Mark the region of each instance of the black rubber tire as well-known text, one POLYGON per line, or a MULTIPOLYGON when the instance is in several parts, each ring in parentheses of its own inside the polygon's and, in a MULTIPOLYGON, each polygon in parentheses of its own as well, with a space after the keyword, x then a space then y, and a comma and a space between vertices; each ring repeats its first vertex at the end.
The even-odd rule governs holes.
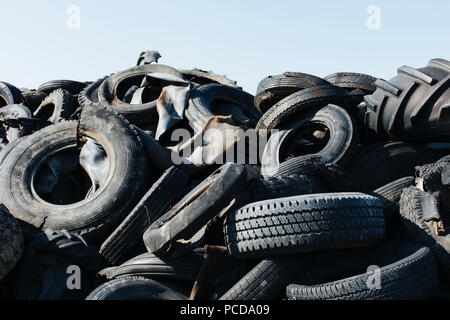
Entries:
POLYGON ((173 290, 174 285, 166 282, 160 282, 142 277, 128 276, 130 277, 121 277, 110 281, 102 285, 93 291, 85 300, 167 300, 188 300, 188 296, 180 293, 173 290))
POLYGON ((192 90, 188 106, 185 112, 185 116, 196 133, 201 130, 210 118, 215 116, 213 108, 213 104, 218 101, 223 102, 229 102, 236 105, 247 119, 242 124, 250 128, 254 128, 256 124, 261 117, 261 115, 254 105, 254 97, 250 94, 246 92, 230 86, 218 84, 207 84, 198 87, 192 90))
MULTIPOLYGON (((380 289, 374 288, 370 289, 368 285, 371 273, 364 273, 340 280, 327 283, 307 286, 305 285, 291 285, 287 287, 286 292, 288 299, 293 300, 403 300, 424 299, 428 298, 437 291, 438 285, 438 274, 435 259, 429 248, 413 243, 402 242, 397 244, 393 244, 388 242, 374 249, 370 248, 366 250, 373 253, 367 259, 366 268, 370 265, 376 265, 380 267, 380 289), (391 257, 386 259, 385 256, 394 256, 394 261, 389 261, 391 257), (397 250, 399 246, 403 250, 397 250), (381 248, 385 250, 378 250, 381 248)), ((352 257, 342 254, 350 261, 352 257)), ((353 258, 360 259, 359 257, 353 258)))
POLYGON ((77 95, 90 83, 68 80, 54 80, 45 83, 39 86, 38 91, 48 94, 58 89, 62 89, 67 91, 71 93, 73 95, 77 95))
POLYGON ((35 90, 21 89, 21 91, 23 98, 23 104, 29 108, 31 112, 33 112, 37 109, 47 96, 47 94, 43 92, 37 91, 35 90))
POLYGON ((450 170, 448 167, 443 173, 442 175, 441 182, 444 186, 449 187, 450 187, 450 170))
POLYGON ((444 236, 436 235, 431 229, 425 219, 430 212, 427 211, 431 209, 425 204, 428 194, 418 189, 412 187, 404 190, 401 197, 400 204, 400 214, 402 219, 402 223, 408 231, 408 234, 417 242, 429 247, 433 252, 439 264, 439 266, 443 276, 448 280, 450 280, 450 263, 449 236, 444 236))
POLYGON ((0 206, 0 280, 4 279, 7 275, 14 267, 20 259, 24 249, 24 238, 19 223, 15 219, 1 203, 0 206))
POLYGON ((269 258, 262 261, 221 297, 220 300, 273 300, 282 298, 285 292, 286 286, 294 280, 297 274, 302 273, 302 260, 295 256, 285 255, 287 256, 278 256, 269 258))
POLYGON ((2 107, 13 104, 22 104, 23 102, 23 98, 20 90, 14 86, 8 83, 4 82, 0 82, 0 107, 2 107))
POLYGON ((317 77, 313 75, 295 72, 286 72, 280 75, 270 76, 261 81, 258 86, 255 98, 255 107, 262 113, 264 113, 281 100, 292 94, 307 88, 325 85, 329 85, 330 83, 324 79, 317 77))
POLYGON ((162 73, 172 75, 179 78, 183 78, 182 74, 177 70, 171 67, 158 64, 147 64, 116 73, 104 80, 98 89, 98 95, 99 103, 112 109, 134 123, 137 123, 147 121, 157 121, 158 117, 156 106, 156 100, 143 104, 129 104, 122 101, 118 98, 118 90, 121 83, 135 78, 142 79, 148 74, 155 73, 162 73))
POLYGON ((350 90, 354 90, 358 89, 362 90, 366 94, 372 94, 376 89, 375 83, 378 79, 372 76, 366 74, 347 72, 338 72, 325 77, 324 79, 336 86, 350 90))
POLYGON ((336 193, 332 194, 323 194, 299 196, 265 201, 250 204, 228 215, 224 230, 226 244, 230 254, 240 258, 250 258, 301 252, 308 252, 336 248, 361 247, 370 245, 384 238, 385 232, 385 223, 380 201, 374 197, 358 193, 336 193))
POLYGON ((169 257, 158 257, 152 254, 146 253, 129 260, 117 267, 108 268, 100 272, 99 274, 104 276, 109 280, 128 275, 145 277, 146 278, 159 280, 172 280, 189 281, 194 282, 197 278, 199 272, 201 268, 205 251, 203 248, 195 249, 195 250, 180 257, 175 258, 169 257))
POLYGON ((321 182, 316 178, 304 175, 292 175, 288 176, 282 177, 259 178, 252 180, 247 187, 248 192, 247 203, 251 203, 266 200, 301 195, 310 194, 325 193, 326 191, 321 182))
POLYGON ((180 170, 174 166, 166 171, 144 196, 138 204, 116 229, 103 243, 100 249, 100 253, 114 266, 125 261, 138 243, 142 241, 142 237, 145 231, 153 221, 157 220, 172 205, 178 201, 188 183, 189 178, 180 170))
POLYGON ((40 105, 34 113, 34 117, 54 123, 57 123, 66 120, 68 120, 75 111, 76 105, 76 100, 70 92, 63 89, 57 89, 49 94, 40 105))
POLYGON ((389 81, 380 80, 376 82, 377 89, 373 94, 365 97, 365 102, 367 109, 363 120, 367 126, 379 134, 389 136, 390 138, 414 141, 424 141, 428 142, 447 141, 450 133, 450 90, 450 62, 443 59, 432 59, 427 67, 415 69, 405 66, 398 68, 398 75, 389 81))
POLYGON ((354 157, 347 167, 350 173, 350 176, 354 182, 357 189, 362 192, 370 192, 391 182, 397 179, 408 176, 414 176, 416 166, 434 162, 440 158, 441 154, 423 146, 398 142, 383 142, 362 148, 354 157))
POLYGON ((356 152, 359 141, 359 135, 357 126, 352 118, 343 108, 333 105, 329 105, 319 109, 312 110, 285 125, 283 129, 271 136, 265 148, 262 161, 263 165, 261 171, 263 176, 298 174, 297 168, 303 166, 305 161, 309 161, 310 157, 306 155, 291 159, 280 164, 281 150, 285 141, 289 141, 289 136, 294 134, 306 126, 313 124, 319 124, 325 126, 329 133, 329 139, 325 146, 317 154, 323 163, 336 163, 344 166, 349 162, 356 152))
POLYGON ((141 142, 137 134, 131 127, 127 121, 109 109, 99 107, 95 109, 84 109, 80 123, 69 121, 50 126, 22 139, 9 153, 3 161, 0 171, 0 189, 4 191, 0 196, 15 217, 41 229, 66 230, 74 233, 104 239, 104 234, 114 228, 130 207, 134 205, 146 186, 145 177, 147 170, 147 166, 141 142), (31 191, 31 185, 33 168, 37 169, 46 157, 61 150, 80 147, 82 137, 88 137, 98 141, 114 161, 110 168, 108 178, 98 192, 91 197, 83 201, 72 205, 62 206, 53 205, 43 201, 31 191))
POLYGON ((220 211, 230 205, 232 200, 239 197, 246 184, 246 171, 244 165, 230 164, 225 164, 188 194, 170 210, 157 220, 148 228, 143 237, 145 245, 149 253, 159 253, 163 254, 170 250, 171 244, 180 239, 188 240, 211 220, 220 213, 220 211))
POLYGON ((359 100, 361 95, 347 92, 346 90, 332 85, 327 85, 323 86, 320 86, 308 88, 293 94, 287 97, 276 104, 265 113, 257 124, 256 129, 259 133, 263 130, 271 131, 272 130, 280 127, 283 123, 292 119, 292 117, 296 117, 303 112, 308 111, 312 108, 323 107, 329 104, 335 104, 343 107, 355 101, 355 99, 359 100))
POLYGON ((220 84, 229 86, 237 88, 242 90, 242 88, 237 85, 237 81, 232 80, 228 79, 225 75, 218 75, 211 71, 206 71, 199 69, 195 68, 190 70, 179 70, 183 75, 184 79, 185 79, 196 84, 201 85, 212 83, 220 84))
POLYGON ((18 119, 22 118, 29 119, 33 118, 33 114, 31 113, 30 109, 22 104, 12 104, 4 107, 0 108, 0 116, 3 120, 8 119, 18 119))
POLYGON ((411 176, 399 179, 379 188, 369 194, 379 198, 382 204, 383 209, 386 219, 390 217, 399 212, 399 204, 400 200, 403 190, 407 188, 415 185, 415 178, 411 176))

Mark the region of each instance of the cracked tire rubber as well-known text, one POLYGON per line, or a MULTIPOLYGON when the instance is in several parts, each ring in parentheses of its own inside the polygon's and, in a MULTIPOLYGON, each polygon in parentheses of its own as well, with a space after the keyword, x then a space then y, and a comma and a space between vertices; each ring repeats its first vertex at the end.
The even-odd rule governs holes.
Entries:
POLYGON ((76 81, 68 80, 54 80, 45 83, 40 86, 39 85, 38 91, 48 94, 58 89, 60 89, 65 90, 69 92, 73 95, 76 95, 80 93, 88 84, 89 83, 76 81))
POLYGON ((347 167, 350 173, 350 176, 358 190, 362 192, 370 192, 397 179, 408 176, 414 176, 416 166, 434 162, 440 158, 441 154, 423 146, 399 142, 383 142, 362 148, 354 157, 347 167))
POLYGON ((403 224, 406 228, 410 236, 416 241, 430 248, 433 252, 439 264, 442 273, 448 281, 450 278, 450 240, 449 236, 441 236, 434 234, 429 225, 432 222, 427 222, 427 218, 433 209, 428 205, 429 203, 426 198, 430 196, 430 195, 418 189, 412 187, 404 190, 401 197, 400 204, 400 212, 403 224))
POLYGON ((332 84, 339 87, 344 88, 348 90, 354 90, 358 89, 362 90, 366 94, 372 94, 376 89, 375 83, 377 80, 377 78, 365 74, 346 72, 338 72, 340 73, 335 73, 323 78, 332 84))
MULTIPOLYGON (((430 297, 438 288, 438 276, 435 259, 429 248, 413 243, 404 242, 396 244, 384 243, 379 247, 375 251, 369 258, 366 267, 375 264, 380 267, 380 288, 369 289, 368 283, 375 274, 374 271, 364 273, 340 280, 327 283, 308 286, 295 284, 287 286, 286 293, 288 299, 293 300, 402 300, 425 299, 430 297), (394 256, 394 261, 388 261, 391 259, 385 259, 383 255, 394 256), (391 246, 398 246, 403 250, 397 250, 391 246), (377 250, 379 248, 383 248, 383 251, 377 250)), ((372 247, 367 250, 373 252, 372 247)))
POLYGON ((249 128, 254 128, 256 124, 261 117, 261 115, 254 105, 254 97, 250 94, 244 91, 229 86, 217 84, 207 84, 198 87, 192 90, 185 116, 191 126, 194 130, 196 132, 200 131, 210 119, 216 115, 214 112, 214 104, 217 102, 228 102, 239 108, 239 117, 234 117, 236 120, 249 128))
POLYGON ((224 229, 225 238, 228 250, 231 255, 241 258, 265 257, 273 255, 302 252, 306 252, 338 248, 359 247, 368 246, 384 238, 385 232, 385 223, 380 201, 377 198, 359 193, 333 193, 301 196, 258 202, 243 207, 228 216, 224 229))
POLYGON ((188 300, 188 296, 179 292, 186 291, 182 289, 176 290, 174 285, 166 282, 160 282, 142 277, 128 276, 114 279, 102 285, 89 294, 86 300, 154 300, 188 300))
POLYGON ((2 280, 14 267, 20 259, 24 249, 24 238, 19 223, 15 219, 1 203, 0 205, 0 280, 2 280))
POLYGON ((37 119, 46 120, 53 123, 57 123, 69 119, 75 110, 76 104, 76 100, 70 92, 63 89, 56 89, 47 96, 34 113, 34 115, 37 119))
POLYGON ((162 73, 175 76, 179 78, 183 78, 182 74, 177 70, 171 67, 157 64, 149 64, 145 65, 139 66, 116 73, 104 80, 98 89, 98 97, 99 103, 112 109, 132 122, 154 121, 158 119, 158 115, 156 105, 157 97, 155 100, 142 104, 132 104, 126 103, 121 100, 131 85, 122 88, 122 84, 130 82, 140 84, 141 82, 147 74, 158 73, 162 73))
POLYGON ((416 69, 407 66, 403 66, 398 69, 398 75, 389 81, 380 80, 376 81, 377 90, 371 95, 364 97, 367 108, 364 118, 365 124, 377 133, 396 139, 433 142, 440 140, 446 141, 450 133, 450 62, 443 59, 432 59, 427 67, 416 69))
POLYGON ((297 118, 298 115, 315 107, 323 107, 329 104, 335 104, 343 107, 348 104, 350 104, 356 100, 360 100, 360 94, 346 92, 346 90, 332 85, 327 85, 308 88, 293 94, 280 101, 267 111, 262 117, 256 127, 257 132, 264 130, 270 131, 279 128, 285 122, 289 121, 293 117, 297 118))
POLYGON ((180 170, 173 166, 163 174, 161 178, 157 181, 145 195, 133 210, 123 221, 101 246, 100 253, 113 265, 124 262, 127 256, 138 243, 142 241, 142 237, 145 231, 151 223, 159 218, 172 205, 179 199, 188 183, 189 178, 180 170))
POLYGON ((264 113, 281 100, 292 94, 307 88, 325 85, 329 85, 329 82, 313 75, 295 72, 286 72, 282 74, 274 76, 269 76, 261 81, 258 86, 255 98, 255 107, 262 113, 264 113))
POLYGON ((244 165, 230 164, 226 164, 219 169, 187 195, 170 210, 157 220, 148 228, 143 237, 145 245, 149 253, 166 253, 170 248, 172 243, 180 239, 189 239, 232 202, 235 198, 239 197, 246 183, 246 170, 244 165))
POLYGON ((388 218, 399 212, 399 204, 400 200, 403 190, 407 188, 415 185, 415 178, 411 176, 409 177, 405 177, 392 182, 384 186, 377 189, 369 194, 379 198, 382 204, 383 210, 386 218, 388 218))
POLYGON ((108 268, 98 273, 105 276, 109 280, 128 275, 136 276, 140 276, 151 279, 191 281, 192 283, 196 280, 202 265, 205 252, 204 248, 200 248, 176 258, 168 257, 158 257, 152 254, 145 253, 131 259, 117 267, 108 268))
POLYGON ((8 83, 4 82, 0 82, 0 107, 3 107, 8 105, 17 104, 21 104, 23 103, 23 99, 22 94, 20 90, 14 86, 8 83))
POLYGON ((141 142, 137 134, 131 127, 127 121, 110 110, 99 107, 95 109, 84 109, 80 125, 75 121, 67 121, 52 125, 22 139, 9 153, 3 161, 0 171, 0 182, 1 198, 15 217, 31 224, 40 229, 60 230, 65 229, 73 233, 104 238, 105 232, 114 227, 141 194, 145 184, 144 178, 147 172, 147 166, 141 142), (51 204, 40 199, 31 188, 34 174, 45 162, 46 158, 62 150, 77 150, 80 136, 91 138, 98 142, 106 151, 110 160, 113 159, 107 179, 100 189, 90 197, 80 202, 64 206, 51 204))
POLYGON ((265 148, 263 156, 262 175, 266 177, 279 175, 298 174, 297 168, 302 167, 305 161, 309 160, 311 156, 307 155, 296 157, 280 163, 280 159, 287 156, 281 154, 283 149, 292 143, 291 137, 308 126, 315 125, 320 125, 324 126, 329 134, 329 139, 326 144, 316 155, 320 157, 322 162, 327 164, 334 163, 342 165, 346 165, 356 153, 359 140, 358 128, 353 119, 343 108, 333 105, 329 105, 320 109, 312 110, 297 119, 293 120, 282 129, 271 136, 265 148))
POLYGON ((278 299, 283 296, 287 285, 295 279, 296 275, 302 272, 302 261, 294 256, 276 256, 264 260, 257 265, 227 292, 219 300, 271 300, 278 299))

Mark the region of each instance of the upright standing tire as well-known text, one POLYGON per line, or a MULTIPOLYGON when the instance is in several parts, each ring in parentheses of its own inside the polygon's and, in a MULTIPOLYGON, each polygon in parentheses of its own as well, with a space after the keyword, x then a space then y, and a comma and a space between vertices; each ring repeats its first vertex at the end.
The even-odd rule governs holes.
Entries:
POLYGON ((144 178, 147 171, 147 166, 141 141, 127 121, 110 110, 100 107, 96 109, 84 109, 80 122, 68 121, 47 127, 33 134, 22 139, 6 156, 0 169, 0 182, 1 198, 16 218, 23 220, 41 229, 67 230, 77 234, 84 234, 88 237, 103 238, 110 228, 114 227, 140 195, 145 184, 144 178), (104 183, 99 190, 85 200, 69 205, 56 205, 43 200, 38 194, 34 179, 52 156, 62 152, 74 152, 80 144, 83 137, 88 137, 99 143, 107 153, 110 163, 109 173, 104 183))
POLYGON ((35 117, 42 120, 46 120, 53 123, 57 123, 69 119, 75 110, 76 104, 76 100, 73 95, 69 92, 63 89, 56 89, 47 96, 34 113, 35 117))

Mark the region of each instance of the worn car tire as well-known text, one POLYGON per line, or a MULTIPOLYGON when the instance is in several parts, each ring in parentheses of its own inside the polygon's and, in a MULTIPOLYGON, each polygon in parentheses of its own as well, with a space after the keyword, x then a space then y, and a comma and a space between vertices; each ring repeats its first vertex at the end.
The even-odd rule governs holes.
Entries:
POLYGON ((289 137, 294 135, 306 127, 312 125, 320 125, 324 126, 329 134, 329 139, 321 150, 316 155, 321 157, 322 163, 336 163, 342 165, 346 165, 351 159, 356 152, 359 141, 358 129, 353 119, 343 108, 333 105, 328 106, 310 111, 287 124, 279 131, 271 135, 264 151, 261 171, 264 176, 270 176, 288 174, 298 174, 296 168, 302 167, 310 158, 309 154, 290 159, 280 164, 280 158, 285 157, 281 152, 285 147, 284 143, 289 143, 289 137))
POLYGON ((164 300, 188 300, 188 296, 178 292, 187 291, 180 289, 177 293, 174 289, 174 285, 167 282, 160 282, 142 277, 129 276, 125 277, 121 277, 112 280, 102 285, 89 294, 86 300, 164 300))
POLYGON ((0 169, 0 182, 1 198, 16 218, 23 220, 41 229, 66 230, 78 234, 86 234, 86 237, 103 237, 105 232, 114 227, 141 194, 146 183, 144 179, 147 170, 147 166, 141 141, 127 121, 110 110, 99 107, 95 109, 84 109, 80 123, 73 121, 68 121, 47 127, 33 134, 22 139, 6 156, 0 169), (111 163, 110 171, 104 184, 97 192, 87 199, 71 205, 61 206, 51 204, 41 200, 31 187, 35 171, 44 163, 46 158, 59 151, 78 148, 82 137, 89 137, 100 143, 109 155, 111 163))
POLYGON ((22 104, 23 102, 23 98, 20 90, 14 86, 8 83, 4 82, 0 82, 0 107, 2 107, 13 104, 22 104))
POLYGON ((171 67, 158 64, 147 64, 116 73, 104 80, 98 89, 98 97, 99 103, 112 109, 132 122, 157 121, 158 117, 156 106, 156 99, 150 102, 142 104, 131 104, 123 102, 121 96, 124 96, 126 92, 125 88, 121 87, 122 83, 129 81, 138 81, 144 78, 146 74, 161 73, 172 75, 179 78, 183 78, 182 74, 177 70, 171 67))
POLYGON ((432 253, 429 248, 413 243, 400 243, 391 245, 403 248, 401 251, 386 245, 382 247, 386 251, 367 249, 374 252, 367 261, 366 267, 375 263, 379 267, 380 287, 371 289, 368 284, 373 276, 374 272, 371 273, 367 272, 344 279, 327 283, 307 286, 294 284, 287 287, 286 292, 288 299, 293 300, 402 300, 425 299, 430 297, 438 288, 438 275, 435 260, 432 253), (389 261, 393 258, 388 256, 394 256, 394 261, 389 261), (392 251, 396 251, 393 255, 392 251), (387 256, 390 258, 383 258, 387 256))
POLYGON ((14 267, 19 260, 22 254, 24 247, 24 240, 23 236, 22 231, 19 224, 15 219, 1 203, 0 205, 0 280, 6 277, 6 276, 14 267))
POLYGON ((71 93, 72 95, 76 95, 80 93, 89 83, 70 80, 54 80, 45 83, 39 86, 38 91, 48 94, 58 89, 62 89, 67 91, 71 93))
POLYGON ((375 83, 378 79, 374 77, 369 75, 359 73, 345 72, 338 72, 340 73, 335 73, 325 77, 324 79, 336 86, 350 90, 354 90, 358 89, 362 90, 366 94, 372 94, 376 89, 375 83))
POLYGON ((243 207, 228 216, 224 229, 225 238, 228 250, 231 255, 242 258, 266 257, 272 255, 313 251, 336 248, 342 248, 360 246, 367 246, 383 239, 385 234, 385 223, 380 201, 374 197, 358 193, 336 193, 299 196, 258 202, 243 207))
POLYGON ((134 247, 140 242, 145 231, 152 222, 156 220, 172 205, 179 199, 188 183, 188 177, 180 170, 175 167, 166 171, 144 196, 138 204, 116 229, 103 243, 100 249, 100 253, 113 265, 124 262, 134 247))

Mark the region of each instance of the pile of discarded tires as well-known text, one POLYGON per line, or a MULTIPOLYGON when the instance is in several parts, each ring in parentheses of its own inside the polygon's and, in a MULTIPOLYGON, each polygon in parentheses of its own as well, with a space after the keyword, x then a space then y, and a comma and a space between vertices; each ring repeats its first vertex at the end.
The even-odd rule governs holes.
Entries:
POLYGON ((322 78, 293 71, 262 79, 254 97, 228 78, 198 69, 182 70, 159 64, 160 53, 148 50, 140 55, 137 66, 91 82, 49 81, 36 90, 22 89, 0 81, 0 299, 56 299, 123 300, 127 299, 200 300, 435 299, 449 299, 450 261, 450 129, 450 61, 433 58, 425 68, 400 67, 397 76, 388 81, 357 73, 338 73, 322 78), (260 156, 255 163, 240 151, 220 162, 241 141, 260 156), (241 139, 239 132, 253 133, 257 140, 241 139), (181 142, 182 132, 191 134, 181 142))

